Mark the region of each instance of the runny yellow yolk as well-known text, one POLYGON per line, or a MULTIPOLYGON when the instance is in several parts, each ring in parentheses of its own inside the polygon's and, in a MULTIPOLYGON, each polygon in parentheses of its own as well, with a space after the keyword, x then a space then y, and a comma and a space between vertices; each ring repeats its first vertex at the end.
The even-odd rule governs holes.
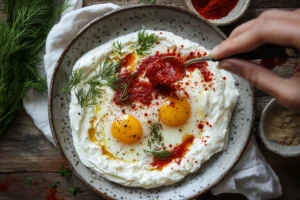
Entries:
POLYGON ((114 121, 111 130, 112 134, 115 139, 123 143, 128 144, 134 144, 138 142, 141 139, 142 135, 142 127, 140 123, 134 116, 129 115, 125 115, 120 118, 114 121))
POLYGON ((159 117, 162 122, 166 125, 172 127, 177 127, 182 125, 186 123, 190 116, 191 110, 190 105, 187 100, 183 98, 179 98, 169 97, 163 103, 159 110, 159 117))

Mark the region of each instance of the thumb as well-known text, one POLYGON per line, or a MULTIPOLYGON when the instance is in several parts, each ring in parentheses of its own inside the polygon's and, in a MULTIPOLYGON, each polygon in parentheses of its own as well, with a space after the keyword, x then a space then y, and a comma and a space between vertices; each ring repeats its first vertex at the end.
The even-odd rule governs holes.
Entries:
POLYGON ((262 90, 276 98, 280 98, 284 92, 286 88, 287 85, 286 80, 280 77, 271 71, 267 69, 262 66, 257 64, 250 61, 243 60, 239 59, 226 59, 228 60, 221 61, 219 64, 219 69, 223 69, 230 72, 234 73, 247 80, 254 86, 262 90))

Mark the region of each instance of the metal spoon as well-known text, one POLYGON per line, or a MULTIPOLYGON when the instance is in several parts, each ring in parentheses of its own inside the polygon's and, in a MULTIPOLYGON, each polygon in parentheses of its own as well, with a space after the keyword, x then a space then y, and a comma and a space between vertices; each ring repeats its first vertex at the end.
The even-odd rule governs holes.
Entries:
MULTIPOLYGON (((237 58, 251 60, 260 59, 281 58, 299 58, 300 54, 299 49, 292 47, 283 46, 271 44, 266 44, 252 51, 245 53, 237 54, 229 57, 218 59, 213 59, 211 55, 203 56, 204 57, 195 58, 188 60, 183 63, 184 71, 183 76, 178 80, 174 82, 176 82, 182 79, 185 75, 187 66, 196 63, 208 61, 218 62, 219 61, 231 58, 237 58)), ((169 59, 175 59, 179 60, 180 59, 174 56, 167 56, 162 58, 165 62, 169 59)))

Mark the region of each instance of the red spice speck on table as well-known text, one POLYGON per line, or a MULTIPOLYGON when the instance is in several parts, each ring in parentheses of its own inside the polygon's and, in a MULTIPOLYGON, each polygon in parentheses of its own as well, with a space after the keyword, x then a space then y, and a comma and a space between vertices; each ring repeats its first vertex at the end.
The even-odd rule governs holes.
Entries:
POLYGON ((51 188, 48 193, 47 200, 65 200, 62 198, 58 198, 56 197, 57 191, 57 189, 55 188, 51 188))
POLYGON ((228 15, 234 8, 237 5, 238 1, 239 0, 192 0, 192 3, 195 9, 200 15, 206 19, 208 19, 213 20, 222 18, 228 15))
POLYGON ((4 192, 8 192, 9 191, 9 187, 10 185, 14 185, 18 182, 20 181, 18 179, 14 177, 9 177, 11 178, 7 178, 3 183, 0 183, 0 193, 4 192))
POLYGON ((0 184, 0 192, 7 192, 8 190, 8 184, 6 183, 2 183, 4 184, 0 184))

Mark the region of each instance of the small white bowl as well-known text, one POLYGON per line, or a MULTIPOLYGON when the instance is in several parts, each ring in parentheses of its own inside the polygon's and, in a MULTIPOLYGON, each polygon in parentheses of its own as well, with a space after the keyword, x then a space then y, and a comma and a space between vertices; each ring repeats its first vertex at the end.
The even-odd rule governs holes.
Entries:
MULTIPOLYGON (((251 1, 249 0, 239 0, 236 6, 230 12, 228 15, 222 18, 214 20, 208 20, 208 21, 217 26, 227 25, 239 19, 245 12, 249 6, 251 1)), ((195 9, 192 3, 192 0, 185 0, 186 4, 189 9, 196 14, 202 17, 195 9)))
POLYGON ((274 99, 272 99, 267 105, 264 109, 260 120, 259 129, 259 135, 266 148, 275 153, 283 157, 295 157, 300 155, 300 145, 294 146, 288 146, 279 144, 274 142, 266 136, 266 129, 265 124, 266 126, 266 121, 268 117, 274 109, 278 108, 279 107, 283 107, 274 99))

